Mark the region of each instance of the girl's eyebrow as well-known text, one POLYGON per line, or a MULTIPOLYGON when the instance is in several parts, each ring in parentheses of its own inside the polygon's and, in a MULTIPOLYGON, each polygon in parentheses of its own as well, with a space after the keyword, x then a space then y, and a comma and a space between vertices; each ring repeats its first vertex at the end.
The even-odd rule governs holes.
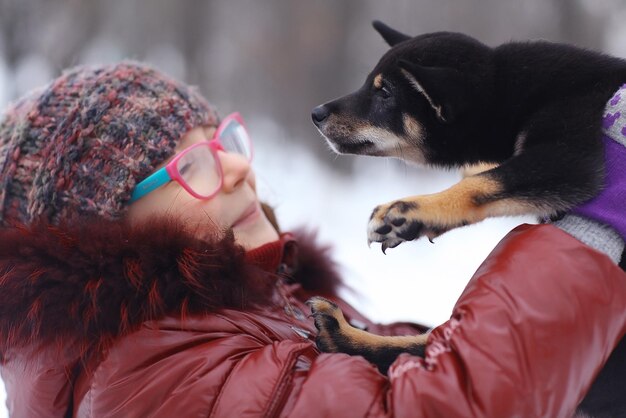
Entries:
POLYGON ((179 150, 175 149, 173 154, 161 163, 155 167, 155 170, 158 170, 166 166, 175 156, 179 154, 182 150, 179 150))
MULTIPOLYGON (((185 149, 194 144, 189 144, 180 150, 178 147, 190 133, 189 131, 184 135, 182 136, 174 151, 176 151, 154 169, 157 170, 165 166, 177 155, 185 149)), ((203 134, 205 140, 210 140, 213 134, 217 128, 214 126, 203 126, 201 127, 203 134)))

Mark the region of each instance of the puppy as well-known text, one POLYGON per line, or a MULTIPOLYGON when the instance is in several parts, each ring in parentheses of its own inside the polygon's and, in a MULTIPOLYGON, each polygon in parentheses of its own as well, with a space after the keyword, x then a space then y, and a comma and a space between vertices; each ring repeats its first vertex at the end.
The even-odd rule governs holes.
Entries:
MULTIPOLYGON (((492 48, 462 33, 440 32, 410 37, 376 21, 374 27, 391 47, 367 77, 362 87, 353 93, 316 107, 312 113, 313 122, 336 153, 394 157, 428 166, 451 168, 469 168, 467 176, 451 188, 436 194, 409 197, 378 206, 373 211, 368 226, 368 242, 381 242, 383 252, 404 242, 424 237, 432 239, 454 228, 478 222, 488 217, 529 214, 548 219, 568 212, 599 194, 605 181, 605 144, 602 136, 603 114, 608 102, 626 81, 626 61, 613 57, 571 46, 546 42, 511 42, 492 48)), ((363 355, 384 373, 400 352, 423 354, 426 336, 384 338, 350 327, 335 304, 322 298, 314 298, 309 301, 319 332, 317 343, 321 350, 363 355)))
POLYGON ((360 89, 353 93, 317 107, 312 112, 313 122, 337 153, 395 157, 421 165, 456 168, 485 164, 493 168, 467 177, 449 189, 433 195, 410 197, 381 205, 374 209, 368 227, 369 242, 381 242, 383 250, 423 236, 431 239, 454 228, 478 222, 488 217, 533 214, 545 219, 564 213, 597 195, 603 186, 604 174, 603 144, 600 140, 605 105, 620 86, 626 82, 626 61, 575 47, 545 42, 507 43, 493 49, 466 35, 447 32, 431 33, 411 38, 392 29, 380 22, 373 25, 392 48, 383 56, 360 89))

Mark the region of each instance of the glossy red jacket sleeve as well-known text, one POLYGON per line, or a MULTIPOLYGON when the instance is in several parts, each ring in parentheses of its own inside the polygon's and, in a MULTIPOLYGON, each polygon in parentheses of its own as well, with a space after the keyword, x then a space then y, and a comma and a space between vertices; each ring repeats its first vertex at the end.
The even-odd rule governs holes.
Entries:
POLYGON ((448 322, 434 330, 430 337, 425 360, 403 355, 390 369, 391 390, 388 395, 389 404, 394 416, 454 417, 460 416, 501 417, 570 417, 604 362, 625 331, 626 317, 626 275, 607 258, 554 227, 543 225, 519 227, 506 237, 481 266, 458 301, 448 322))
POLYGON ((626 329, 626 275, 606 257, 552 226, 536 225, 518 227, 500 243, 475 274, 457 303, 450 320, 431 333, 425 359, 404 354, 391 366, 388 380, 384 380, 359 357, 323 353, 314 363, 294 410, 298 412, 313 410, 321 416, 363 416, 350 414, 367 405, 369 416, 410 417, 571 417, 597 373, 626 329))

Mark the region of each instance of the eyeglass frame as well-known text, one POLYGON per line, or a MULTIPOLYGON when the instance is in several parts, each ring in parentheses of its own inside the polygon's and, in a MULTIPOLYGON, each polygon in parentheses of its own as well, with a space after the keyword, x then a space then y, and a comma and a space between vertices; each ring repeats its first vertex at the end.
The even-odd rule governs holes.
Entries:
POLYGON ((234 121, 240 125, 245 131, 249 141, 250 154, 247 162, 251 162, 253 158, 253 144, 245 124, 239 112, 235 112, 228 115, 221 121, 211 139, 199 142, 188 147, 176 154, 173 159, 164 166, 158 169, 136 185, 131 196, 130 203, 133 203, 160 187, 172 181, 176 181, 180 185, 191 195, 200 200, 208 200, 214 197, 223 188, 223 169, 217 151, 229 152, 220 143, 220 138, 225 129, 234 121), (177 166, 178 161, 191 150, 202 146, 208 146, 212 154, 215 161, 217 173, 219 177, 219 183, 214 192, 207 196, 203 196, 195 192, 182 177, 179 172, 177 166))

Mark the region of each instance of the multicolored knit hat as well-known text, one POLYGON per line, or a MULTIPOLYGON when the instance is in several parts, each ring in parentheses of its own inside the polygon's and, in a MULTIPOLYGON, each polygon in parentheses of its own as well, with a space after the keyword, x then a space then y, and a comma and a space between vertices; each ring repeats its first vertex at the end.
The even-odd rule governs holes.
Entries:
POLYGON ((78 217, 95 216, 115 220, 123 214, 136 183, 144 178, 173 153, 180 138, 189 130, 197 126, 217 124, 218 118, 214 109, 195 89, 173 80, 152 68, 135 62, 123 62, 115 65, 96 67, 79 67, 68 71, 47 86, 23 98, 9 108, 0 119, 0 224, 27 223, 42 219, 55 224, 78 217))

